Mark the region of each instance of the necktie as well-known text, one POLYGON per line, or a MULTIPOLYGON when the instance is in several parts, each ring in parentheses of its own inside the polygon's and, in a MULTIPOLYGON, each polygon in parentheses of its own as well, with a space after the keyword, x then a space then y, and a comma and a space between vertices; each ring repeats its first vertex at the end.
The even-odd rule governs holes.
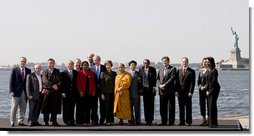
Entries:
POLYGON ((72 81, 73 79, 73 75, 71 70, 70 69, 69 74, 72 81))
POLYGON ((186 73, 186 69, 183 69, 182 73, 183 75, 184 77, 186 73))
POLYGON ((97 67, 96 71, 97 79, 99 79, 100 71, 99 72, 99 67, 97 67))
POLYGON ((164 76, 165 76, 167 71, 167 67, 164 67, 164 76))
POLYGON ((22 77, 23 82, 24 81, 25 75, 23 67, 22 69, 22 73, 21 71, 22 77))

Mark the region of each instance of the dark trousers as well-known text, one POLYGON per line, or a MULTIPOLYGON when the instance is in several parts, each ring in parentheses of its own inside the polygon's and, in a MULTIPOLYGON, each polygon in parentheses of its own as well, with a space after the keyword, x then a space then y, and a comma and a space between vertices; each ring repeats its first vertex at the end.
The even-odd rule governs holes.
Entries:
POLYGON ((208 96, 208 106, 209 106, 208 110, 209 114, 208 118, 209 126, 214 125, 218 125, 218 117, 217 104, 218 94, 216 95, 212 95, 208 96))
POLYGON ((161 121, 163 125, 166 125, 169 118, 169 124, 172 125, 174 124, 175 120, 175 92, 170 92, 168 93, 166 95, 166 93, 162 95, 160 95, 160 109, 161 121))
POLYGON ((29 100, 29 116, 28 121, 30 121, 32 123, 37 123, 38 121, 38 120, 40 113, 40 107, 41 103, 40 105, 40 100, 29 100))
POLYGON ((208 105, 208 99, 206 95, 206 91, 203 91, 199 90, 199 98, 200 110, 201 116, 206 117, 206 105, 208 108, 207 103, 208 105))
POLYGON ((131 98, 130 101, 131 111, 132 119, 131 117, 131 122, 137 124, 137 125, 141 123, 141 119, 140 115, 141 117, 140 108, 140 97, 138 96, 135 98, 131 98))
POLYGON ((62 113, 63 117, 63 120, 65 124, 74 124, 74 115, 75 101, 73 97, 72 96, 68 96, 68 97, 62 99, 63 101, 62 100, 63 104, 63 115, 62 113))
MULTIPOLYGON (((100 113, 104 113, 105 116, 103 121, 103 123, 106 117, 106 122, 109 123, 114 122, 114 116, 113 112, 114 102, 114 94, 112 93, 106 93, 104 94, 105 100, 100 100, 103 102, 104 106, 102 110, 104 110, 100 113)), ((100 121, 102 121, 101 119, 100 121)), ((102 120, 102 117, 101 118, 102 120)))
POLYGON ((78 96, 76 100, 76 124, 83 124, 84 120, 83 115, 82 117, 82 112, 83 106, 82 108, 83 98, 79 96, 78 96))
POLYGON ((91 119, 93 124, 97 124, 98 122, 98 95, 94 95, 96 96, 92 96, 91 99, 91 108, 92 112, 91 115, 91 119))
POLYGON ((49 120, 49 115, 51 114, 50 121, 54 123, 58 122, 57 121, 57 113, 48 113, 44 113, 44 122, 48 122, 49 120))
POLYGON ((152 92, 153 89, 151 88, 144 88, 143 90, 143 94, 144 108, 145 120, 146 122, 150 122, 151 123, 154 119, 154 94, 152 92))
POLYGON ((192 97, 189 97, 187 93, 183 93, 185 94, 179 94, 178 99, 179 105, 180 123, 184 123, 185 124, 185 120, 186 122, 188 124, 192 124, 192 97), (186 120, 185 119, 185 115, 186 116, 186 120))

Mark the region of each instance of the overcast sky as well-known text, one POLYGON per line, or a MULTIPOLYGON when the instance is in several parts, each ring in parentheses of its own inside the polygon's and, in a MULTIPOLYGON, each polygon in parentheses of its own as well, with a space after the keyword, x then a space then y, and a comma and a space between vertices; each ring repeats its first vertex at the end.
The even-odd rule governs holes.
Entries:
POLYGON ((119 62, 127 62, 132 59, 137 60, 140 64, 145 57, 156 62, 160 61, 161 57, 166 55, 170 57, 172 63, 179 63, 184 55, 190 58, 190 62, 200 62, 204 56, 213 56, 218 62, 222 59, 229 59, 232 46, 232 34, 230 28, 232 26, 239 36, 239 46, 242 51, 242 57, 249 57, 249 0, 43 0, 39 1, 33 0, 2 0, 0 3, 0 64, 13 64, 18 63, 20 56, 26 56, 29 62, 44 62, 50 57, 54 58, 58 64, 70 59, 80 58, 84 60, 89 52, 93 52, 101 56, 103 63, 107 59, 119 62))

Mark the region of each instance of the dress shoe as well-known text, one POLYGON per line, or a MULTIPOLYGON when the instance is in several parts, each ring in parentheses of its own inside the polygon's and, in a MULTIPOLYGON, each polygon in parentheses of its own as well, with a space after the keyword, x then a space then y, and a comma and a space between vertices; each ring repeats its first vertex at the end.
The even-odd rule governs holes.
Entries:
POLYGON ((147 121, 146 124, 147 125, 151 126, 152 124, 152 122, 151 121, 147 121))
POLYGON ((192 125, 187 123, 187 126, 191 126, 192 125))
POLYGON ((207 122, 205 119, 200 125, 201 126, 206 126, 207 122))
POLYGON ((56 122, 54 122, 53 121, 52 126, 59 126, 61 125, 56 122))
POLYGON ((158 125, 162 126, 166 126, 168 124, 164 123, 162 123, 158 125))
POLYGON ((16 125, 13 123, 12 122, 11 127, 14 127, 16 125))
POLYGON ((174 126, 176 124, 172 123, 169 123, 168 126, 174 126))
POLYGON ((181 122, 176 126, 184 126, 185 124, 186 123, 181 123, 181 122))
POLYGON ((49 126, 49 123, 47 122, 45 122, 45 126, 49 126))
POLYGON ((119 121, 118 124, 119 125, 124 125, 124 122, 123 121, 119 121))
POLYGON ((26 124, 22 123, 18 123, 18 126, 28 126, 26 124))
POLYGON ((213 128, 217 128, 218 125, 212 125, 209 127, 213 128))

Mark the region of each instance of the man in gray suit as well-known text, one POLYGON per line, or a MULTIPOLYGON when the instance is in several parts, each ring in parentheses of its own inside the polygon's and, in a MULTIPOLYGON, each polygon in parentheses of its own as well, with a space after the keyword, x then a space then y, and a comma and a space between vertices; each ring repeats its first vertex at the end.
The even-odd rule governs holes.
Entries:
POLYGON ((136 68, 137 62, 133 60, 129 62, 130 71, 129 73, 131 74, 132 78, 132 80, 130 88, 130 96, 131 108, 131 112, 132 118, 129 122, 129 124, 133 124, 140 125, 141 121, 140 114, 140 96, 139 91, 141 88, 141 81, 140 77, 139 72, 135 70, 136 68), (134 111, 133 109, 134 107, 134 111), (135 114, 135 118, 134 116, 135 114))
POLYGON ((38 121, 39 116, 40 112, 40 94, 42 90, 42 75, 40 73, 41 69, 41 65, 40 64, 36 64, 34 67, 35 71, 27 76, 26 87, 27 96, 29 100, 29 116, 28 120, 29 122, 29 126, 41 126, 41 125, 38 121))

